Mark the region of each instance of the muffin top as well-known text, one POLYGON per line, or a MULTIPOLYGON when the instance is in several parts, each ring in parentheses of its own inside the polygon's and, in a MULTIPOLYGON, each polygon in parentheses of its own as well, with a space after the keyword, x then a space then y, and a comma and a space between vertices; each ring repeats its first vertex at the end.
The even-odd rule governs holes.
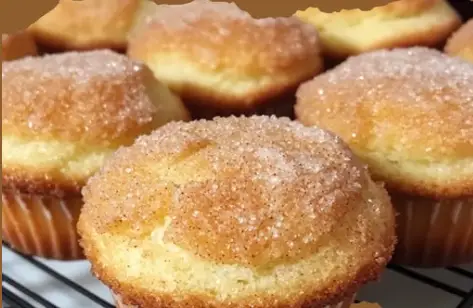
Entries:
POLYGON ((131 54, 144 52, 153 53, 164 53, 171 52, 178 53, 187 60, 191 60, 202 69, 211 70, 226 68, 249 74, 264 74, 273 73, 296 66, 300 66, 301 62, 311 56, 317 55, 319 50, 318 34, 315 28, 292 17, 266 18, 260 19, 253 18, 250 14, 240 9, 235 3, 217 2, 206 0, 196 0, 180 5, 163 5, 132 31, 130 38, 131 54))
MULTIPOLYGON (((304 124, 319 126, 334 132, 344 139, 358 155, 371 156, 372 167, 380 167, 394 161, 399 163, 393 170, 401 176, 424 177, 413 180, 433 195, 448 188, 452 195, 459 194, 469 187, 473 187, 471 180, 473 151, 473 70, 473 64, 446 55, 436 50, 420 47, 377 51, 353 57, 332 70, 301 85, 297 92, 297 103, 295 108, 297 116, 304 124), (407 166, 407 163, 416 164, 416 171, 407 166)), ((393 184, 400 181, 384 174, 388 170, 378 170, 385 180, 393 184)))
POLYGON ((106 146, 128 142, 141 131, 149 127, 159 110, 152 102, 145 87, 146 68, 140 63, 112 51, 101 50, 88 52, 70 52, 39 57, 30 57, 5 63, 2 67, 2 135, 13 135, 19 138, 49 140, 59 140, 106 146))
POLYGON ((368 180, 365 169, 341 140, 326 131, 304 127, 288 120, 264 117, 238 118, 231 117, 199 122, 169 124, 148 136, 140 138, 132 147, 119 150, 83 191, 85 200, 84 217, 97 232, 113 232, 117 225, 124 226, 131 231, 130 236, 141 237, 168 219, 170 223, 164 235, 165 239, 194 252, 200 256, 224 263, 236 263, 254 266, 288 260, 297 260, 313 253, 320 247, 320 239, 337 225, 342 218, 354 208, 365 205, 364 194, 368 180))

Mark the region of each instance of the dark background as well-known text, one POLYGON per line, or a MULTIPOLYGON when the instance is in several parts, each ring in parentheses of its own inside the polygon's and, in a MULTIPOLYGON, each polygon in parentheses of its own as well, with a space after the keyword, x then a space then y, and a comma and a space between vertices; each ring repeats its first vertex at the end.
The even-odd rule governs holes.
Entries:
POLYGON ((455 1, 453 0, 449 0, 450 4, 461 14, 464 20, 468 19, 473 18, 473 1, 467 0, 459 0, 455 1))

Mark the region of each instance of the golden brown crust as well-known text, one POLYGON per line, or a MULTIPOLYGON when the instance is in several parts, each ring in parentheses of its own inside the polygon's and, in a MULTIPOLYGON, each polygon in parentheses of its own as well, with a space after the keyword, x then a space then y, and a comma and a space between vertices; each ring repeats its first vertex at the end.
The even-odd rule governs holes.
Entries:
POLYGON ((381 273, 384 269, 387 263, 380 264, 376 266, 362 268, 351 280, 344 282, 337 280, 328 288, 314 292, 313 290, 301 290, 299 296, 285 297, 283 302, 278 296, 270 297, 262 297, 258 294, 238 302, 231 302, 223 303, 215 299, 215 297, 197 294, 187 295, 181 294, 179 299, 168 294, 162 294, 150 293, 145 290, 130 283, 120 282, 115 279, 113 273, 107 272, 106 267, 99 265, 94 258, 93 252, 89 251, 88 258, 92 265, 92 271, 100 280, 104 282, 116 293, 121 295, 122 302, 128 305, 137 306, 141 308, 153 308, 157 306, 161 307, 172 308, 190 307, 201 308, 239 308, 243 307, 262 308, 272 307, 277 308, 299 308, 303 307, 320 308, 336 304, 345 297, 349 297, 360 289, 367 282, 379 279, 381 273))
POLYGON ((62 174, 58 173, 51 175, 51 173, 46 174, 30 169, 19 167, 2 168, 2 189, 7 191, 12 190, 17 190, 23 193, 28 194, 28 193, 38 195, 61 197, 68 196, 68 197, 81 196, 81 188, 85 185, 86 179, 73 179, 67 178, 62 174))
POLYGON ((21 59, 2 64, 2 135, 13 135, 18 138, 68 141, 82 143, 91 146, 106 146, 130 143, 139 134, 150 130, 154 119, 159 111, 149 97, 145 86, 146 66, 113 52, 104 50, 80 53, 72 52, 41 57, 21 59))
POLYGON ((143 217, 176 217, 166 232, 165 238, 178 245, 193 252, 202 257, 251 266, 277 262, 283 259, 299 259, 313 253, 317 248, 318 238, 333 229, 336 223, 362 201, 365 178, 365 171, 345 145, 326 132, 302 128, 288 121, 254 117, 256 118, 219 118, 213 121, 168 124, 150 135, 139 139, 132 147, 120 150, 99 174, 91 178, 83 193, 88 204, 86 213, 90 224, 100 232, 112 231, 116 224, 140 226, 139 238, 149 229, 149 221, 143 217), (152 192, 147 190, 147 185, 133 188, 131 181, 152 182, 159 173, 160 183, 155 184, 152 192), (145 198, 160 198, 165 205, 158 209, 155 203, 148 203, 145 198), (259 207, 268 203, 273 203, 279 212, 259 207), (234 190, 245 191, 244 195, 232 193, 234 190), (239 140, 246 140, 239 146, 234 146, 239 140), (318 206, 326 207, 323 211, 315 210, 318 206), (302 198, 307 198, 304 206, 300 204, 302 198), (148 173, 149 168, 154 168, 156 172, 148 173), (113 195, 106 194, 110 189, 114 191, 113 195), (236 217, 232 222, 227 219, 231 216, 236 217), (218 228, 219 233, 211 232, 218 228), (185 174, 191 170, 194 174, 185 174))
POLYGON ((395 243, 394 230, 394 214, 386 190, 372 182, 366 169, 340 139, 330 133, 281 118, 269 117, 231 117, 185 123, 171 123, 146 136, 139 138, 132 147, 119 149, 83 190, 85 203, 78 225, 83 247, 96 275, 127 303, 145 307, 305 307, 322 307, 337 303, 356 292, 360 285, 376 278, 389 260, 395 243), (247 287, 229 276, 243 273, 252 273, 247 283, 255 285, 247 287), (208 286, 204 281, 211 274, 223 280, 214 286, 208 286), (105 242, 114 246, 113 257, 102 249, 105 242), (180 268, 175 262, 179 264, 184 256, 189 267, 180 268), (287 281, 288 290, 281 294, 282 281, 287 281), (137 267, 125 269, 132 257, 137 267), (229 287, 221 287, 232 283, 244 293, 229 287), (341 258, 340 264, 333 258, 341 258))
MULTIPOLYGON (((325 308, 352 308, 353 301, 355 296, 351 296, 349 297, 344 299, 340 302, 336 304, 332 304, 324 307, 325 308)), ((136 306, 123 303, 123 301, 120 295, 114 294, 112 292, 112 296, 114 299, 114 303, 115 301, 116 308, 136 308, 136 306)), ((373 308, 379 308, 377 306, 373 308)), ((313 305, 310 306, 313 307, 313 305)))
POLYGON ((8 61, 21 58, 27 56, 32 56, 37 55, 37 48, 33 38, 29 32, 25 31, 21 31, 13 34, 2 34, 1 51, 1 61, 8 61))
POLYGON ((416 48, 377 51, 351 58, 334 69, 302 85, 298 90, 295 111, 298 119, 307 125, 316 125, 334 132, 341 136, 357 154, 367 161, 375 176, 387 182, 388 187, 415 194, 430 196, 434 198, 447 197, 455 197, 473 194, 472 164, 473 142, 473 91, 471 85, 473 81, 473 65, 455 58, 451 58, 435 50, 420 47, 416 48))
POLYGON ((445 47, 445 52, 450 55, 454 56, 458 56, 468 61, 473 62, 473 18, 469 20, 459 29, 450 37, 445 47))
POLYGON ((61 49, 72 50, 80 50, 104 48, 119 49, 125 49, 126 45, 126 37, 130 28, 133 23, 135 15, 138 11, 142 0, 111 0, 107 1, 97 0, 78 1, 66 0, 60 0, 58 5, 51 11, 30 26, 30 29, 39 43, 44 46, 61 49))
POLYGON ((339 12, 325 13, 316 8, 309 8, 303 11, 298 11, 294 15, 315 26, 319 31, 324 51, 329 57, 340 59, 366 52, 387 48, 422 46, 437 47, 444 42, 451 33, 461 25, 461 18, 445 0, 398 0, 383 6, 379 6, 365 12, 359 9, 343 10, 339 12))
POLYGON ((394 247, 394 233, 387 237, 384 245, 389 248, 381 254, 376 254, 376 261, 355 270, 343 276, 333 277, 331 283, 324 288, 314 289, 314 285, 308 288, 290 296, 286 293, 283 299, 276 294, 269 296, 257 293, 236 302, 228 301, 223 302, 216 298, 214 294, 191 294, 179 293, 178 297, 168 293, 162 293, 150 292, 146 286, 138 284, 132 280, 123 280, 117 279, 117 273, 107 264, 102 263, 97 249, 93 245, 84 228, 88 228, 83 220, 79 224, 79 231, 82 237, 81 244, 92 266, 92 271, 96 277, 106 284, 116 294, 120 294, 123 303, 144 308, 152 308, 157 306, 173 308, 184 307, 209 308, 218 308, 222 307, 229 308, 249 307, 260 308, 270 307, 289 308, 311 307, 318 308, 324 308, 328 305, 333 305, 357 292, 365 283, 379 279, 382 272, 389 261, 394 247))
POLYGON ((293 18, 278 18, 254 19, 235 5, 223 2, 212 2, 204 0, 197 0, 184 5, 162 6, 154 16, 148 16, 148 20, 134 30, 130 36, 128 54, 133 58, 141 60, 148 64, 157 77, 187 100, 194 100, 200 104, 223 109, 247 109, 285 92, 302 81, 315 75, 322 69, 322 60, 319 54, 320 49, 316 29, 293 18))
MULTIPOLYGON (((455 181, 446 182, 440 183, 438 181, 434 181, 434 183, 429 179, 422 180, 399 176, 400 177, 393 177, 388 180, 384 178, 384 180, 390 182, 385 185, 391 190, 398 191, 416 196, 421 196, 428 197, 439 200, 446 199, 452 199, 467 196, 473 196, 473 180, 467 176, 462 175, 462 177, 455 181)), ((372 176, 375 177, 382 173, 377 169, 377 175, 372 176)), ((449 175, 450 177, 455 174, 454 173, 449 175)))

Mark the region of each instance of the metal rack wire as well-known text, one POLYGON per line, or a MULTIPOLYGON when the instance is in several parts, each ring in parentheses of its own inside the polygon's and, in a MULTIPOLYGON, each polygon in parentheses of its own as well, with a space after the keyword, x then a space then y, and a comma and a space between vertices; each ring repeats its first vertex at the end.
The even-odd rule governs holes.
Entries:
MULTIPOLYGON (((2 272, 2 292, 3 302, 2 306, 5 308, 34 308, 38 307, 47 308, 68 308, 66 307, 59 307, 49 301, 41 295, 26 287, 6 274, 2 272)), ((388 270, 395 272, 435 288, 442 292, 446 292, 458 297, 458 305, 455 307, 444 307, 447 308, 473 308, 473 289, 467 292, 456 287, 432 278, 407 268, 396 265, 389 265, 388 270)), ((13 253, 19 258, 25 261, 67 286, 70 292, 76 292, 87 298, 98 307, 111 308, 115 306, 103 299, 84 287, 61 274, 53 268, 34 258, 20 254, 3 243, 3 247, 13 253)), ((473 288, 473 271, 466 270, 458 267, 453 267, 445 269, 451 273, 460 277, 470 280, 473 288)))
MULTIPOLYGON (((5 308, 34 308, 38 307, 51 308, 67 308, 65 307, 58 307, 39 294, 34 292, 5 274, 2 268, 2 293, 3 301, 2 306, 5 308), (33 301, 36 305, 29 304, 33 301)), ((71 292, 76 292, 84 296, 97 305, 106 308, 114 308, 115 306, 68 278, 58 272, 52 268, 32 257, 24 255, 14 250, 4 243, 2 243, 2 246, 7 249, 18 257, 34 266, 45 273, 62 283, 69 288, 71 292)))

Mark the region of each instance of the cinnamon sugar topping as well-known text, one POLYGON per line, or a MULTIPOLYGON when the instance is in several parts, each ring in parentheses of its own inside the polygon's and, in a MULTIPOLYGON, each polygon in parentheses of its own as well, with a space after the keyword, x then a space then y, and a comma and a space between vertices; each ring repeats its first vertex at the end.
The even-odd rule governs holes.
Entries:
POLYGON ((446 55, 438 51, 422 47, 376 51, 350 58, 345 62, 328 72, 313 79, 300 87, 297 94, 298 100, 296 111, 300 119, 307 124, 313 123, 329 129, 333 129, 349 143, 353 145, 367 145, 369 139, 379 135, 385 138, 395 138, 395 149, 413 150, 421 145, 425 146, 425 154, 436 155, 440 158, 462 153, 471 158, 471 150, 473 146, 473 64, 446 55))
POLYGON ((262 116, 246 118, 217 118, 212 121, 197 121, 189 123, 169 123, 150 135, 139 138, 133 146, 120 149, 96 176, 92 178, 83 192, 86 203, 83 214, 98 232, 125 232, 136 240, 153 235, 156 228, 163 228, 166 216, 169 224, 162 238, 166 243, 173 243, 202 257, 226 263, 239 263, 256 265, 269 264, 288 258, 292 260, 312 254, 321 244, 321 237, 332 230, 341 219, 356 207, 366 205, 362 195, 367 176, 363 167, 339 138, 321 129, 305 127, 288 119, 262 116))
POLYGON ((132 134, 152 121, 152 117, 157 111, 147 95, 143 80, 143 65, 124 56, 107 50, 86 52, 70 52, 40 57, 31 57, 4 63, 2 69, 2 129, 13 134, 33 135, 44 138, 56 138, 74 141, 78 140, 111 143, 116 139, 132 134))

